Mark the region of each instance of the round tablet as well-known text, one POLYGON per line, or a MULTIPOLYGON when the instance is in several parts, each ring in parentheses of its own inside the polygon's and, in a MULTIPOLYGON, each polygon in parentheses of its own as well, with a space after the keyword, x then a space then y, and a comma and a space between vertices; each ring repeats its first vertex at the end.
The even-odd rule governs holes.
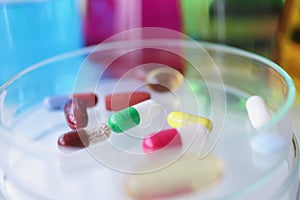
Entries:
POLYGON ((257 152, 265 154, 269 154, 278 152, 284 150, 286 146, 286 142, 285 140, 282 136, 275 134, 259 134, 255 136, 254 136, 251 141, 251 147, 257 152))

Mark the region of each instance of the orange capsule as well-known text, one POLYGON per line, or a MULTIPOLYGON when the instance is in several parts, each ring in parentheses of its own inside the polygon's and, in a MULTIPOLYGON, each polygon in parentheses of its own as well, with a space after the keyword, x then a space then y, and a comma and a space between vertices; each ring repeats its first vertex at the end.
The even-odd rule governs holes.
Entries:
POLYGON ((106 109, 110 111, 119 111, 128 107, 139 103, 146 100, 150 99, 150 94, 146 92, 142 92, 136 91, 138 92, 117 93, 113 93, 115 94, 108 95, 105 97, 105 101, 106 109))
POLYGON ((74 130, 86 127, 88 123, 88 117, 87 110, 86 106, 84 102, 78 99, 72 99, 68 101, 64 108, 65 117, 68 124, 70 128, 74 130))

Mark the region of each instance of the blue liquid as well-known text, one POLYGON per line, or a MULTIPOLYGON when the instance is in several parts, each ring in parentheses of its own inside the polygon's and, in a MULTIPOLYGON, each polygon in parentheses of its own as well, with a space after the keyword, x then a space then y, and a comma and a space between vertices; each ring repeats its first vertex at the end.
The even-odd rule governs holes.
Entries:
POLYGON ((0 84, 25 68, 47 58, 82 47, 83 39, 81 25, 81 18, 79 8, 75 0, 44 0, 34 1, 27 1, 11 3, 0 3, 0 84))

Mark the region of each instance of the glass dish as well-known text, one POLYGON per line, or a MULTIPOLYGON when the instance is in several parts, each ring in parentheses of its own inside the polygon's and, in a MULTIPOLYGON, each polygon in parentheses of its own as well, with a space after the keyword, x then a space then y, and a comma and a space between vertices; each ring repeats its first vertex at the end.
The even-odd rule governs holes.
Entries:
POLYGON ((126 179, 146 173, 151 173, 171 165, 186 154, 192 153, 202 159, 209 155, 215 155, 222 162, 223 168, 222 175, 214 184, 200 190, 164 197, 166 199, 296 199, 298 188, 299 155, 297 142, 291 130, 289 113, 295 97, 295 89, 291 78, 277 65, 265 58, 239 49, 208 43, 202 43, 181 39, 147 38, 149 39, 108 42, 45 60, 27 69, 5 83, 0 89, 0 166, 3 172, 1 191, 4 199, 133 199, 126 191, 126 179), (70 130, 65 120, 63 111, 50 111, 45 108, 44 101, 45 97, 87 92, 95 92, 99 99, 97 106, 88 109, 89 124, 107 123, 110 112, 105 109, 104 97, 109 94, 119 92, 130 92, 138 90, 147 91, 155 101, 161 105, 164 111, 161 117, 153 118, 153 123, 132 129, 123 134, 112 133, 105 147, 101 144, 79 150, 61 151, 57 145, 57 138, 70 130), (192 141, 181 150, 171 154, 158 151, 150 155, 143 153, 140 141, 149 134, 167 128, 166 118, 168 113, 177 110, 209 118, 213 123, 214 128, 201 145, 198 140, 192 141), (145 80, 149 71, 158 67, 170 67, 181 72, 183 76, 182 84, 164 92, 153 90, 145 80), (264 98, 274 117, 258 130, 253 129, 249 121, 245 105, 246 99, 252 95, 258 95, 264 98), (251 148, 250 142, 257 134, 275 133, 284 139, 286 148, 275 154, 260 154, 251 148))

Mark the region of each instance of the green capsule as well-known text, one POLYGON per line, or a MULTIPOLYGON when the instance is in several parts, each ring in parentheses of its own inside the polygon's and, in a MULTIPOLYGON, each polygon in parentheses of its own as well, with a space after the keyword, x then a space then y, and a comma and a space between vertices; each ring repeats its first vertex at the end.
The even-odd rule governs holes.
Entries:
POLYGON ((110 127, 113 132, 120 133, 136 126, 140 123, 140 116, 138 112, 135 108, 132 107, 128 107, 111 115, 108 120, 108 126, 110 127))

